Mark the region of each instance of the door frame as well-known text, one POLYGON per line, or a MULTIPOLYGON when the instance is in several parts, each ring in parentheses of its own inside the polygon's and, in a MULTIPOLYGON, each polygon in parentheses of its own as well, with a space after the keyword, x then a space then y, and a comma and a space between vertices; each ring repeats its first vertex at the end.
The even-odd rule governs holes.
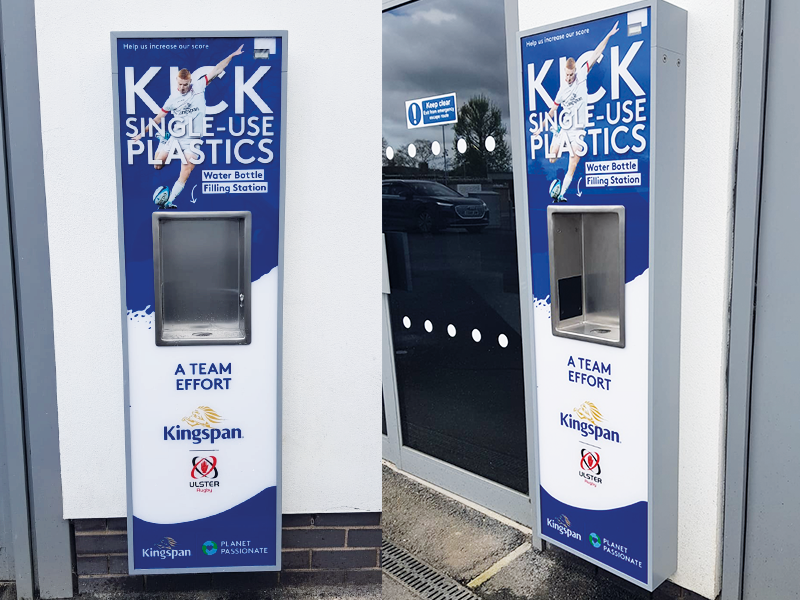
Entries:
POLYGON ((727 384, 728 393, 725 474, 722 578, 721 600, 741 600, 743 586, 749 441, 749 427, 751 400, 753 344, 754 336, 760 206, 769 32, 770 0, 744 0, 742 18, 741 78, 739 88, 738 154, 736 166, 734 203, 735 207, 732 256, 730 333, 727 384))
MULTIPOLYGON (((383 458, 403 470, 511 519, 534 529, 537 517, 530 494, 535 482, 534 428, 533 424, 532 405, 529 399, 532 382, 526 370, 524 383, 526 391, 522 400, 525 404, 529 494, 524 494, 403 445, 390 323, 388 272, 386 264, 385 242, 383 248, 384 287, 383 292, 383 395, 388 435, 383 435, 383 458)), ((516 126, 518 86, 513 60, 507 60, 511 122, 511 146, 516 149, 520 127, 516 126)), ((514 35, 518 30, 518 0, 504 0, 504 9, 507 55, 512 57, 515 48, 514 35)), ((520 189, 524 171, 524 157, 514 156, 515 189, 520 189)), ((417 0, 383 0, 382 6, 384 12, 417 0)), ((534 547, 541 549, 541 541, 534 535, 532 541, 534 547)), ((524 348, 523 361, 530 360, 524 348)), ((519 267, 521 273, 525 267, 520 260, 519 267)), ((522 225, 517 223, 517 236, 522 225)), ((525 319, 521 324, 525 335, 525 319)))

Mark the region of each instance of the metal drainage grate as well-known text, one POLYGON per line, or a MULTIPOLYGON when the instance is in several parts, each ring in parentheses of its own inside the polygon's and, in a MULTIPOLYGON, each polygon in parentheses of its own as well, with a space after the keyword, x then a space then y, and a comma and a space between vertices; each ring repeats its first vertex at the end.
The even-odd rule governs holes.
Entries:
POLYGON ((419 560, 407 551, 384 539, 382 543, 382 567, 385 573, 426 600, 481 600, 478 596, 451 578, 443 574, 419 560))

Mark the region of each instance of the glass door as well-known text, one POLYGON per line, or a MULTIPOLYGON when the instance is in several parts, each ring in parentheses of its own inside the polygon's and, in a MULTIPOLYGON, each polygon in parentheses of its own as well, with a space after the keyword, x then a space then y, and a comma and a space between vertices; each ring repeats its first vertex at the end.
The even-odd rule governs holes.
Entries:
MULTIPOLYGON (((515 226, 515 198, 513 181, 503 0, 418 0, 383 13, 383 227, 389 276, 388 315, 398 408, 401 467, 468 497, 486 481, 487 499, 499 498, 493 509, 521 519, 528 505, 529 478, 515 226), (431 97, 444 124, 439 125, 432 109, 431 97), (454 111, 448 112, 447 100, 454 96, 454 111)), ((384 394, 387 414, 392 411, 390 394, 384 394)))

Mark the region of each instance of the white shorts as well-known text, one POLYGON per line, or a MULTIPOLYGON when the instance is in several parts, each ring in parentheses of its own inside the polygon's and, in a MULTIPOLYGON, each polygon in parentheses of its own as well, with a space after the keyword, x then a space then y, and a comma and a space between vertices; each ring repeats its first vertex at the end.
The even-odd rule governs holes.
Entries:
POLYGON ((569 142, 570 146, 577 145, 582 147, 582 141, 585 135, 585 128, 573 128, 571 129, 563 129, 554 137, 554 141, 557 145, 557 148, 563 146, 565 138, 569 142))
POLYGON ((156 150, 156 154, 163 152, 168 154, 172 152, 174 147, 177 146, 181 149, 181 153, 190 152, 196 156, 198 156, 197 149, 192 147, 197 145, 200 139, 187 137, 183 138, 170 137, 168 140, 160 142, 156 150))

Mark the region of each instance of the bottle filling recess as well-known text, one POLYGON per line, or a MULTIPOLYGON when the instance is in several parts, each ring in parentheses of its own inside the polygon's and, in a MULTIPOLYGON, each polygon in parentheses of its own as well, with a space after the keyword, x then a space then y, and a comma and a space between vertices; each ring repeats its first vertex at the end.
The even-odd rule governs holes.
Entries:
POLYGON ((247 211, 225 212, 184 212, 154 213, 152 222, 155 293, 155 340, 157 346, 180 345, 249 344, 251 336, 250 326, 251 304, 250 291, 251 239, 251 213, 247 211))
POLYGON ((551 299, 551 323, 553 335, 619 347, 625 347, 625 210, 623 206, 548 206, 547 213, 551 299))

